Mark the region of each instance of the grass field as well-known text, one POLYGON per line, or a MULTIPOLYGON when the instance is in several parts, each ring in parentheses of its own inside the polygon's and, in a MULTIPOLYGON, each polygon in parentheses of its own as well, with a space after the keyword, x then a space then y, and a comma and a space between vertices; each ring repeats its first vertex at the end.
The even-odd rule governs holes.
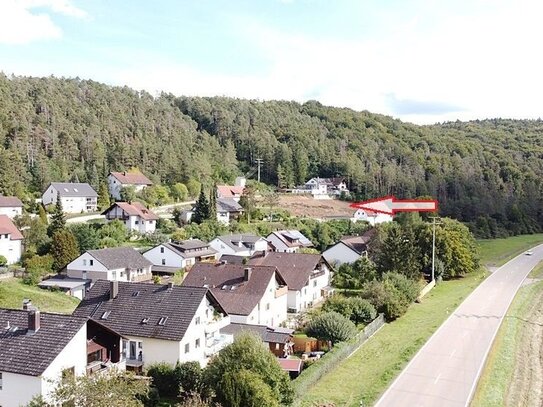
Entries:
POLYGON ((301 406, 312 406, 318 403, 334 403, 336 407, 351 407, 368 406, 375 402, 380 395, 432 334, 451 313, 473 290, 483 279, 485 275, 482 271, 461 279, 441 283, 425 297, 422 303, 412 305, 406 315, 382 328, 345 362, 327 375, 315 386, 307 394, 301 402, 301 406))
POLYGON ((68 296, 61 292, 52 292, 35 287, 23 284, 20 279, 10 278, 11 279, 0 280, 0 307, 5 308, 9 308, 22 309, 22 303, 23 299, 31 299, 33 304, 41 311, 47 312, 68 313, 72 313, 79 302, 76 298, 68 296))
MULTIPOLYGON (((532 406, 537 407, 543 405, 543 311, 543 281, 524 285, 519 291, 512 304, 501 326, 487 360, 471 405, 473 407, 508 406, 532 406)), ((528 276, 532 279, 541 279, 543 275, 543 262, 528 276)))
POLYGON ((531 235, 525 235, 517 236, 501 239, 496 239, 480 240, 477 242, 479 247, 482 264, 493 267, 500 266, 527 249, 543 242, 543 234, 535 234, 531 235))

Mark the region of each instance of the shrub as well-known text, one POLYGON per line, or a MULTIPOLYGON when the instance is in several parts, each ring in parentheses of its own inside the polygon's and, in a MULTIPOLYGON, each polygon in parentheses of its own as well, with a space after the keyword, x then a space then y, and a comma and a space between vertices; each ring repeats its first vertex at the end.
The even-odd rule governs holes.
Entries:
POLYGON ((7 264, 7 260, 5 256, 1 255, 0 256, 0 267, 6 266, 7 264))
POLYGON ((366 324, 372 321, 376 317, 377 313, 375 307, 368 301, 362 298, 358 297, 349 297, 348 300, 350 304, 351 309, 351 313, 350 320, 357 324, 364 323, 366 324))
POLYGON ((186 395, 196 393, 200 394, 205 393, 203 376, 203 372, 198 362, 185 362, 187 363, 177 364, 175 368, 175 375, 180 387, 185 394, 186 395))
POLYGON ((157 363, 150 366, 147 371, 148 376, 152 377, 152 385, 158 390, 160 397, 168 397, 173 398, 179 396, 180 388, 175 368, 171 365, 167 363, 157 363))
POLYGON ((322 340, 328 341, 332 343, 332 345, 338 342, 342 342, 352 338, 357 334, 356 326, 348 319, 339 313, 331 311, 333 312, 326 312, 318 315, 309 321, 306 331, 307 335, 322 340))

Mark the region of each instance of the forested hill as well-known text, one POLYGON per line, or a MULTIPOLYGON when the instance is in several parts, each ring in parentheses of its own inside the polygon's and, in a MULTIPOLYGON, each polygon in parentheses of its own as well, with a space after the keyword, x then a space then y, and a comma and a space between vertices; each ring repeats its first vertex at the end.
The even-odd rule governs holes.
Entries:
POLYGON ((543 229, 543 121, 490 120, 429 126, 418 126, 376 114, 323 106, 317 102, 298 103, 273 101, 265 102, 216 97, 212 98, 177 97, 165 94, 155 98, 145 92, 76 79, 9 77, 0 74, 0 192, 24 197, 42 191, 50 181, 71 180, 87 181, 96 186, 104 180, 110 170, 120 170, 137 166, 154 180, 169 184, 195 178, 209 185, 214 181, 231 181, 237 175, 251 171, 255 157, 264 159, 262 177, 265 182, 287 187, 301 183, 311 176, 347 176, 351 187, 361 199, 393 194, 399 197, 434 196, 440 201, 440 213, 468 222, 481 237, 534 231, 543 229))

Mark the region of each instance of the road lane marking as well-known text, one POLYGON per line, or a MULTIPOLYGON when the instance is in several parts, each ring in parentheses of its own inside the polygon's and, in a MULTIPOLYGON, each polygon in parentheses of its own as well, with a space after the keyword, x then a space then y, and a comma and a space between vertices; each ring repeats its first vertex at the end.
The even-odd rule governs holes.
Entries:
POLYGON ((456 352, 456 349, 454 349, 450 355, 450 358, 452 358, 456 352))
POLYGON ((439 374, 434 381, 434 385, 435 383, 436 385, 439 380, 441 376, 441 373, 439 373, 439 374))

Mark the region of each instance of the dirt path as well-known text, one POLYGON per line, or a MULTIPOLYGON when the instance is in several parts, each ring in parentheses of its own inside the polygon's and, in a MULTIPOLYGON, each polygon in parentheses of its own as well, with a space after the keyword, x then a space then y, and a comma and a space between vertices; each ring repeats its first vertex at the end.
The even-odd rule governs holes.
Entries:
POLYGON ((520 318, 521 327, 518 333, 518 345, 515 354, 515 364, 513 374, 504 398, 504 406, 543 406, 543 287, 541 287, 532 299, 523 310, 522 315, 512 315, 508 318, 520 318))

